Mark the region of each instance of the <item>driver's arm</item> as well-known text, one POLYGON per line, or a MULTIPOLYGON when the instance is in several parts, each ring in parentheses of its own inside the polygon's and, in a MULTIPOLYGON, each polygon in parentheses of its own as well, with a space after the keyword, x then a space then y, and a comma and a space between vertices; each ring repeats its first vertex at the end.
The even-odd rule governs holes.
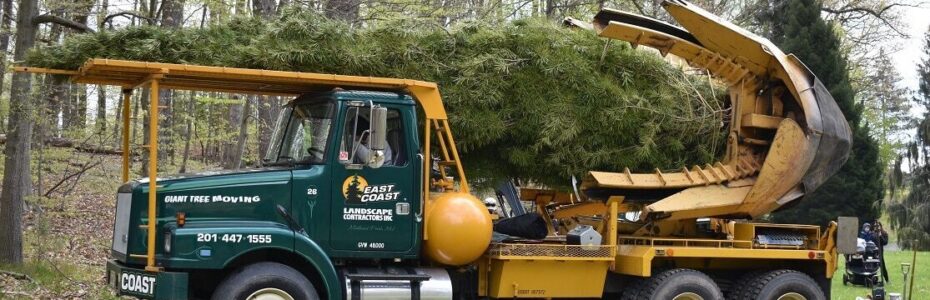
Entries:
POLYGON ((359 143, 357 147, 357 149, 355 155, 354 163, 361 163, 363 164, 368 162, 370 158, 371 153, 369 149, 365 144, 366 143, 359 143))

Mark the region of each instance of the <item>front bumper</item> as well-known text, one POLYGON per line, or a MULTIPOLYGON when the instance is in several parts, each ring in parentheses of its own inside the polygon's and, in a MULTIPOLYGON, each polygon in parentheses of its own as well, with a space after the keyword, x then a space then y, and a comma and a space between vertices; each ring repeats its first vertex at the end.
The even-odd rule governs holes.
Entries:
POLYGON ((124 295, 147 299, 188 299, 188 274, 183 272, 150 272, 143 269, 127 266, 115 260, 112 259, 107 261, 107 281, 110 287, 114 289, 118 295, 124 295))

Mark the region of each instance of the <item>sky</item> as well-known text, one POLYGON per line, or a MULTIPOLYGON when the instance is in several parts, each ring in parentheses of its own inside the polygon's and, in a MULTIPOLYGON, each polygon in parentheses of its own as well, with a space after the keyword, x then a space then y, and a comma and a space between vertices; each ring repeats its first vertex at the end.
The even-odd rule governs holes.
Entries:
POLYGON ((893 59, 896 69, 901 75, 903 80, 902 85, 913 91, 917 89, 918 80, 917 65, 922 58, 923 39, 930 23, 930 8, 910 8, 904 11, 904 16, 903 20, 908 26, 908 33, 910 37, 900 43, 900 51, 896 53, 893 59))

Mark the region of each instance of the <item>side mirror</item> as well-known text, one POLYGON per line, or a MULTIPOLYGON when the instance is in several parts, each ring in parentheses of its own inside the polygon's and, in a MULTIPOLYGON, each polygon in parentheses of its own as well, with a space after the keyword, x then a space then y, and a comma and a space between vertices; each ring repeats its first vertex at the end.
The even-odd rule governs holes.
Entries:
POLYGON ((378 151, 385 150, 386 146, 386 134, 387 126, 386 122, 387 118, 387 108, 382 106, 377 106, 372 108, 371 112, 370 133, 371 133, 369 143, 372 150, 378 151))
POLYGON ((382 106, 376 106, 371 108, 369 147, 370 145, 371 154, 367 163, 370 168, 380 168, 386 160, 385 154, 386 144, 387 144, 386 137, 387 126, 386 122, 387 118, 387 108, 382 106))

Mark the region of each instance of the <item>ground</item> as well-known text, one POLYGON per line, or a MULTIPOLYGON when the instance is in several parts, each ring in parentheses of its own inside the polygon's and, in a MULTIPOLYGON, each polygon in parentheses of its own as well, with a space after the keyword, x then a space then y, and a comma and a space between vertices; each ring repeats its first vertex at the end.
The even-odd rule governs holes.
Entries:
MULTIPOLYGON (((26 262, 23 266, 0 266, 0 299, 115 299, 105 284, 105 263, 108 256, 112 236, 113 216, 115 209, 116 191, 120 184, 121 157, 117 155, 98 155, 79 152, 69 148, 49 148, 42 153, 42 168, 38 170, 40 156, 33 157, 33 175, 40 195, 52 190, 49 197, 32 196, 27 201, 27 212, 24 218, 24 254, 26 262), (79 176, 74 174, 88 165, 96 165, 79 176), (74 176, 58 185, 61 180, 70 175, 74 176)), ((191 160, 188 170, 200 170, 216 168, 191 160)), ((168 166, 161 172, 176 173, 178 166, 168 166)), ((139 161, 134 163, 134 171, 138 172, 139 161)))
MULTIPOLYGON (((885 286, 886 292, 902 293, 903 289, 903 275, 901 271, 901 263, 910 263, 914 252, 908 251, 886 251, 885 256, 886 265, 889 275, 889 281, 885 286)), ((913 295, 918 295, 910 299, 917 300, 930 298, 930 264, 930 252, 918 252, 916 257, 917 261, 916 277, 914 278, 913 295)), ((834 276, 832 283, 832 299, 856 299, 856 297, 864 297, 871 292, 869 289, 863 286, 843 285, 842 280, 842 275, 845 271, 845 267, 841 264, 834 276)))
MULTIPOLYGON (((88 163, 101 163, 80 176, 72 188, 73 178, 53 190, 49 197, 33 197, 29 199, 25 219, 25 250, 26 264, 18 267, 0 266, 0 299, 115 299, 105 284, 104 266, 110 246, 116 189, 119 185, 120 157, 112 155, 105 156, 88 154, 62 148, 52 148, 43 153, 42 160, 40 193, 45 194, 63 178, 75 173, 88 163)), ((915 299, 927 299, 930 294, 930 252, 920 252, 917 256, 917 276, 914 283, 915 299)), ((886 256, 891 279, 886 289, 891 292, 900 292, 902 284, 900 263, 911 261, 911 251, 889 251, 886 256)), ((853 299, 864 296, 870 291, 863 287, 843 286, 841 279, 844 269, 842 264, 833 279, 833 299, 853 299)), ((192 161, 190 170, 215 168, 192 161)), ((171 173, 176 172, 177 166, 169 166, 163 171, 171 173)), ((39 183, 39 169, 35 169, 33 175, 39 183)))

